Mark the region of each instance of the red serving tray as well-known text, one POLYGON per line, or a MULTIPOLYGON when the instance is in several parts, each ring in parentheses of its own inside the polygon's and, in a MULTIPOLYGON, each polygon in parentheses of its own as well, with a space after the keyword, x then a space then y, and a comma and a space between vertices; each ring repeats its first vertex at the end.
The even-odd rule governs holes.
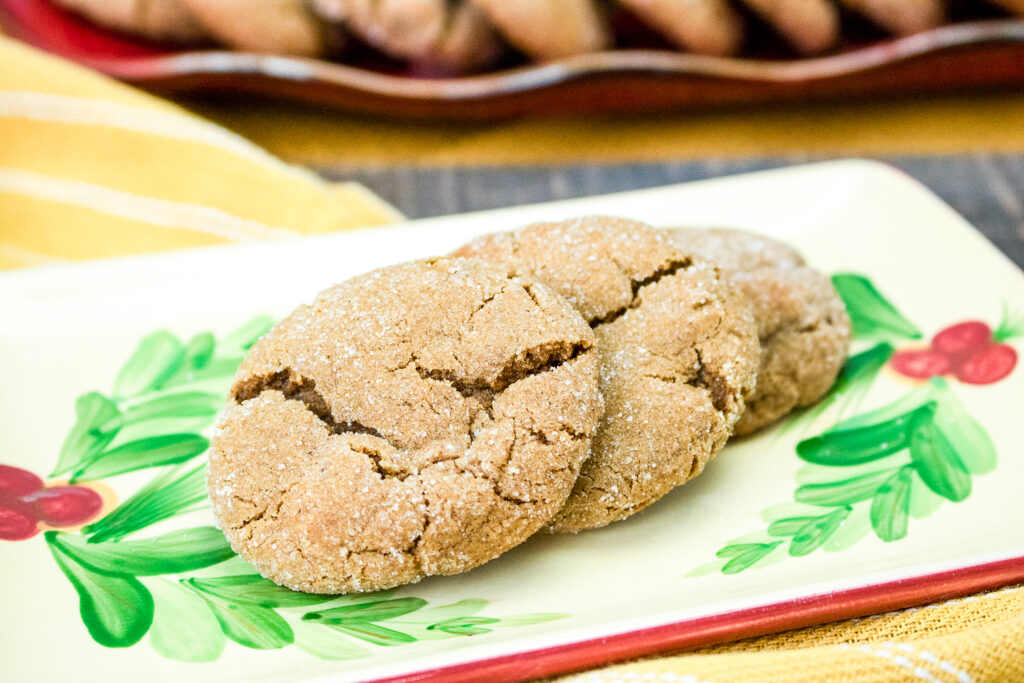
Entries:
POLYGON ((349 111, 393 116, 489 119, 540 113, 619 112, 694 108, 744 103, 963 90, 969 88, 1024 87, 1024 19, 991 19, 961 22, 902 38, 846 46, 839 54, 810 59, 757 59, 710 57, 657 49, 622 49, 574 57, 540 65, 524 65, 473 76, 433 78, 401 71, 399 67, 356 55, 354 64, 213 50, 186 51, 153 44, 102 29, 43 0, 0 0, 0 26, 5 32, 34 45, 130 83, 161 93, 245 93, 330 106, 349 111))

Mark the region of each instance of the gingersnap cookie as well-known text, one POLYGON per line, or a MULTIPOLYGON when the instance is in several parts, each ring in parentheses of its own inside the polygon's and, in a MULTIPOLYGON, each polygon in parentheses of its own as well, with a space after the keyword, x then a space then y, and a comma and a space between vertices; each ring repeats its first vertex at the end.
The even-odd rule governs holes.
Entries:
POLYGON ((717 229, 676 229, 671 232, 672 239, 679 248, 717 264, 721 270, 743 293, 752 306, 762 348, 756 391, 746 400, 746 410, 734 428, 737 435, 749 433, 775 421, 797 408, 813 404, 827 392, 834 382, 847 356, 851 333, 850 321, 845 306, 828 277, 807 265, 799 252, 782 242, 746 231, 717 229))
POLYGON ((108 28, 133 34, 152 40, 179 43, 196 43, 206 38, 206 32, 184 5, 182 0, 56 0, 58 4, 108 28))
POLYGON ((840 24, 838 12, 835 6, 827 0, 742 0, 746 5, 768 23, 799 52, 806 54, 813 54, 821 52, 833 46, 838 41, 840 24))
POLYGON ((489 259, 504 264, 517 274, 534 274, 573 304, 594 330, 601 359, 601 389, 606 411, 595 436, 591 456, 584 465, 569 500, 548 525, 552 532, 571 532, 602 526, 632 515, 699 474, 724 445, 744 407, 744 398, 754 388, 759 352, 755 325, 748 305, 710 263, 698 261, 672 244, 667 233, 631 220, 606 217, 587 217, 565 222, 536 224, 515 232, 485 236, 460 249, 456 255, 489 259))
POLYGON ((679 47, 685 50, 700 54, 725 56, 734 54, 738 51, 744 36, 743 20, 727 0, 619 0, 622 4, 653 28, 657 30, 679 47))
POLYGON ((307 6, 306 0, 180 0, 206 30, 219 41, 234 49, 259 53, 315 57, 324 53, 328 44, 328 36, 325 28, 307 6))
POLYGON ((477 7, 466 2, 453 3, 446 0, 313 0, 312 8, 323 19, 343 26, 355 36, 384 53, 397 58, 463 71, 480 68, 492 62, 502 53, 503 45, 487 19, 477 7))
POLYGON ((840 0, 840 4, 865 16, 882 28, 901 35, 913 33, 937 27, 947 20, 947 9, 943 0, 840 0))
POLYGON ((528 275, 516 276, 498 265, 448 258, 414 262, 377 270, 327 290, 289 316, 256 343, 241 366, 211 447, 209 489, 218 522, 234 549, 267 578, 295 590, 318 593, 374 591, 416 581, 426 576, 456 574, 495 558, 541 528, 563 506, 589 450, 603 408, 598 388, 599 362, 592 330, 564 299, 528 275))
POLYGON ((999 6, 1011 12, 1018 14, 1024 14, 1024 0, 991 0, 991 3, 999 6))
POLYGON ((466 0, 481 9, 509 43, 534 60, 545 61, 603 50, 611 45, 611 33, 603 14, 593 0, 514 0, 466 0))

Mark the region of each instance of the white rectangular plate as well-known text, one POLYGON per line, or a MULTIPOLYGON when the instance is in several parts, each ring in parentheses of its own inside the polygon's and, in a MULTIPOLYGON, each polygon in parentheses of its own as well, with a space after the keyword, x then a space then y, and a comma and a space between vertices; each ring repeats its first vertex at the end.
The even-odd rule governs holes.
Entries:
MULTIPOLYGON (((882 364, 874 380, 844 411, 848 418, 918 395, 954 411, 952 447, 961 461, 952 472, 908 470, 909 498, 901 498, 896 479, 851 505, 793 506, 795 489, 820 477, 842 481, 884 465, 914 467, 906 450, 881 463, 813 470, 796 455, 796 444, 837 424, 842 399, 824 412, 789 422, 727 447, 701 477, 629 520, 576 536, 541 536, 465 575, 433 578, 374 599, 378 607, 333 629, 301 618, 306 613, 352 604, 351 598, 315 605, 284 606, 285 595, 259 597, 217 577, 252 573, 238 558, 192 571, 148 577, 137 557, 117 566, 118 554, 137 556, 137 540, 213 523, 204 504, 107 544, 84 544, 76 528, 0 543, 3 671, 9 680, 342 680, 393 677, 453 680, 510 679, 544 675, 673 646, 702 644, 842 618, 1024 580, 1024 509, 1018 504, 1024 473, 1024 433, 1019 428, 1024 372, 1018 367, 998 381, 971 385, 955 378, 915 383, 882 364), (772 520, 836 513, 847 520, 832 534, 826 522, 794 532, 793 521, 769 527, 772 520), (872 528, 871 501, 897 511, 877 521, 903 537, 884 543, 872 528), (79 583, 76 591, 47 546, 66 548, 56 554, 79 583), (986 463, 985 438, 989 437, 997 460, 986 463), (805 555, 817 532, 828 538, 805 555), (112 551, 114 560, 96 557, 98 547, 112 551)), ((926 346, 934 333, 955 322, 979 319, 1005 337, 1004 364, 1022 348, 1005 313, 1024 310, 1024 279, 1019 270, 927 190, 891 168, 852 160, 651 190, 445 218, 273 244, 198 250, 9 273, 0 276, 0 427, 3 463, 47 477, 76 421, 76 398, 97 391, 123 412, 144 399, 114 398, 115 380, 142 338, 165 329, 184 341, 209 330, 218 339, 259 313, 279 318, 329 285, 377 266, 449 252, 474 235, 593 212, 620 215, 660 225, 715 225, 752 229, 792 242, 822 271, 864 274, 922 339, 881 326, 894 347, 926 346)), ((117 427, 114 418, 77 437, 80 451, 92 442, 109 451, 143 436, 189 429, 208 435, 211 415, 117 427)), ((173 467, 167 465, 107 476, 89 486, 107 496, 103 514, 173 467)), ((174 567, 165 557, 147 565, 153 573, 174 567)), ((877 340, 859 339, 853 352, 875 348, 877 340)), ((82 412, 105 403, 94 397, 80 403, 82 412)), ((0 522, 11 503, 0 490, 0 522)), ((196 389, 179 370, 179 390, 196 389)), ((231 355, 220 341, 213 360, 231 355)), ((67 480, 67 472, 46 482, 50 487, 67 480)))

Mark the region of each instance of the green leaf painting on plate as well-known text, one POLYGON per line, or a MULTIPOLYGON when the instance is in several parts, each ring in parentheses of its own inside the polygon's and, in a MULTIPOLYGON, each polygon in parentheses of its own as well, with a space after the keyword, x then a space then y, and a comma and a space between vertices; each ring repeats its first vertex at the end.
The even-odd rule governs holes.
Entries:
POLYGON ((193 571, 219 563, 233 557, 234 553, 220 531, 210 526, 172 531, 153 538, 130 541, 92 543, 81 535, 59 534, 51 537, 51 541, 63 553, 82 565, 101 573, 116 574, 129 574, 135 576, 152 576, 193 571))
POLYGON ((496 627, 500 628, 519 627, 528 626, 568 618, 570 615, 563 613, 534 613, 507 617, 502 617, 499 623, 495 624, 496 627))
POLYGON ((965 411, 958 399, 944 380, 932 380, 932 385, 939 396, 938 407, 935 417, 935 426, 949 442, 964 465, 971 474, 976 475, 988 474, 996 468, 997 461, 996 450, 988 434, 980 424, 965 411))
POLYGON ((89 536, 88 543, 98 543, 119 539, 163 520, 188 512, 207 500, 206 479, 206 466, 204 464, 183 473, 174 468, 164 470, 111 512, 96 522, 83 528, 82 532, 89 536))
POLYGON ((219 344, 226 349, 239 353, 244 353, 275 324, 275 320, 269 316, 261 315, 255 317, 240 327, 224 336, 219 344))
POLYGON ((382 647, 393 647, 417 642, 417 638, 409 634, 370 622, 340 625, 327 624, 327 627, 332 629, 339 633, 382 647))
POLYGON ((223 653, 227 640, 216 617, 202 598, 177 582, 166 580, 158 580, 150 584, 155 606, 154 620, 149 635, 151 646, 162 656, 179 661, 199 663, 216 661, 223 653))
POLYGON ((849 466, 879 459, 908 447, 914 428, 920 420, 928 420, 934 416, 935 403, 927 403, 916 409, 880 423, 857 428, 828 431, 820 436, 804 440, 797 445, 797 454, 803 461, 827 466, 849 466))
POLYGON ((318 625, 300 621, 290 622, 295 636, 294 645, 300 649, 318 658, 328 660, 345 660, 369 657, 374 654, 374 650, 356 642, 332 629, 324 628, 318 625))
POLYGON ((183 366, 189 369, 200 369, 206 366, 213 357, 216 343, 213 335, 208 332, 196 334, 190 339, 185 348, 185 357, 183 362, 183 366))
POLYGON ((125 409, 123 416, 123 423, 128 424, 142 422, 149 420, 173 418, 189 418, 214 417, 224 405, 224 397, 220 395, 201 392, 180 392, 176 393, 158 395, 145 400, 128 405, 125 409))
POLYGON ((321 604, 336 597, 332 595, 309 594, 292 591, 256 574, 229 576, 206 579, 194 578, 186 580, 189 586, 206 595, 226 601, 276 608, 281 607, 302 607, 321 604))
POLYGON ((889 542, 901 539, 907 535, 908 526, 911 486, 915 468, 903 467, 889 477, 879 488, 871 503, 871 520, 872 526, 879 538, 883 541, 889 542))
POLYGON ((180 368, 184 361, 186 350, 184 344, 168 331, 160 331, 150 335, 141 341, 134 353, 121 370, 114 383, 113 396, 121 398, 130 397, 157 388, 180 368))
POLYGON ((315 620, 325 624, 334 625, 348 625, 370 623, 388 620, 403 616, 424 607, 427 603, 420 598, 408 597, 351 605, 345 605, 321 611, 306 613, 302 619, 309 621, 315 620))
POLYGON ((103 450, 114 438, 120 426, 120 411, 115 403, 97 392, 90 392, 77 399, 75 409, 77 421, 63 443, 58 462, 50 476, 56 476, 77 468, 98 452, 103 450))
MULTIPOLYGON (((718 560, 693 569, 687 576, 702 576, 711 572, 736 573, 776 561, 787 538, 786 555, 799 558, 821 550, 829 553, 847 550, 872 534, 883 542, 896 542, 910 534, 911 520, 925 520, 946 501, 957 503, 967 500, 973 489, 973 477, 993 472, 997 464, 996 450, 987 432, 964 408, 947 379, 935 375, 886 405, 845 418, 841 409, 836 422, 819 434, 796 443, 796 456, 807 464, 798 472, 791 513, 768 516, 765 530, 728 542, 717 551, 718 560)), ((861 399, 896 353, 893 341, 921 339, 922 333, 864 275, 838 274, 832 279, 852 318, 855 343, 874 342, 869 348, 851 355, 830 392, 819 404, 791 418, 790 424, 818 420, 829 406, 838 402, 848 405, 851 397, 861 399)), ((1022 319, 1013 318, 1005 312, 999 329, 1016 330, 1022 319)), ((983 323, 969 323, 970 327, 985 329, 983 323)), ((992 339, 1002 342, 997 330, 992 339)))
POLYGON ((455 635, 479 635, 490 632, 488 627, 501 622, 499 619, 488 617, 457 617, 433 624, 427 627, 429 630, 438 630, 455 635))
POLYGON ((959 502, 967 498, 972 488, 971 476, 959 456, 955 448, 940 428, 931 421, 927 421, 914 431, 910 445, 910 451, 914 470, 932 491, 953 502, 959 502))
POLYGON ((896 340, 919 339, 923 336, 920 330, 901 313, 880 293, 869 279, 861 275, 848 273, 833 274, 832 282, 846 305, 856 338, 867 340, 896 340))
POLYGON ((809 554, 822 546, 835 531, 839 528, 850 512, 851 508, 838 508, 832 512, 815 519, 809 521, 793 535, 788 551, 790 555, 795 557, 809 554))
POLYGON ((891 473, 886 470, 826 484, 807 484, 796 489, 794 497, 797 501, 820 506, 845 506, 872 498, 878 487, 888 479, 891 473))
POLYGON ((741 572, 753 566, 765 558, 781 545, 781 540, 763 543, 743 543, 732 545, 728 545, 718 551, 717 556, 728 559, 721 570, 723 574, 732 574, 741 572))
POLYGON ((109 477, 141 469, 181 463, 190 460, 206 451, 209 445, 208 438, 195 434, 169 434, 134 441, 96 455, 77 469, 72 477, 71 481, 94 480, 109 477))
POLYGON ((94 640, 104 646, 114 648, 132 646, 146 634, 153 620, 154 606, 151 594, 141 582, 133 576, 120 574, 102 574, 78 563, 74 557, 64 552, 54 541, 57 532, 46 532, 45 538, 56 563, 71 583, 78 595, 82 620, 94 640))
POLYGON ((219 623, 224 634, 233 641, 245 647, 262 650, 277 649, 287 646, 294 641, 294 634, 288 622, 274 610, 266 607, 244 603, 235 603, 202 594, 201 596, 208 605, 219 623))

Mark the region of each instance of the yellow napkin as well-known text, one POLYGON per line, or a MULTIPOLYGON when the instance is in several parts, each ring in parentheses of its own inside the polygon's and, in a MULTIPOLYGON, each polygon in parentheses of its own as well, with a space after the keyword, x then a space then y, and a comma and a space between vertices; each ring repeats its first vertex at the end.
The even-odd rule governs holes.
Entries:
POLYGON ((0 268, 236 242, 273 240, 397 221, 401 214, 358 184, 330 184, 304 170, 283 163, 241 137, 190 114, 176 106, 0 36, 0 268))
POLYGON ((726 644, 677 656, 664 656, 559 679, 559 683, 789 683, 850 682, 881 683, 1011 683, 1024 681, 1024 585, 925 606, 726 644))

